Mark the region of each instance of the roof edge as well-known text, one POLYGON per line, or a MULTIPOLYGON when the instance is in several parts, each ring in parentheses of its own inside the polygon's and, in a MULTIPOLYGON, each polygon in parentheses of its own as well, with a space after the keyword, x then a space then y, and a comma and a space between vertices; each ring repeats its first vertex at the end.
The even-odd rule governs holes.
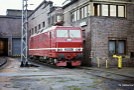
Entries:
POLYGON ((64 9, 76 2, 80 0, 72 0, 72 1, 62 7, 64 9))

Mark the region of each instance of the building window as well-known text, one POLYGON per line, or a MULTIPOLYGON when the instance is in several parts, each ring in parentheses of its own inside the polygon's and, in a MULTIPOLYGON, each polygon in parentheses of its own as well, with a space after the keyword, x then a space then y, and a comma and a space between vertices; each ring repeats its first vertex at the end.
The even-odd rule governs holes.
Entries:
POLYGON ((31 37, 32 34, 32 30, 31 30, 28 32, 31 37))
POLYGON ((77 13, 77 20, 80 20, 80 10, 78 8, 77 13))
POLYGON ((80 19, 84 18, 84 8, 80 8, 80 19))
POLYGON ((35 33, 37 33, 37 25, 35 28, 35 33))
POLYGON ((85 6, 81 8, 80 9, 80 19, 82 19, 88 16, 88 5, 85 6))
POLYGON ((88 10, 87 15, 88 16, 89 16, 91 11, 91 8, 90 7, 92 6, 88 5, 87 4, 88 9, 87 12, 88 10))
POLYGON ((41 25, 39 23, 38 28, 39 29, 41 29, 41 25))
POLYGON ((115 54, 116 50, 116 41, 114 40, 110 40, 109 43, 109 53, 111 54, 115 54))
POLYGON ((125 54, 125 41, 123 40, 119 40, 118 43, 118 51, 117 49, 118 52, 116 53, 121 54, 125 54))
POLYGON ((126 48, 126 41, 124 40, 109 40, 109 53, 110 55, 117 54, 125 54, 126 48))
POLYGON ((74 20, 74 12, 72 12, 71 15, 71 22, 75 21, 74 20))
POLYGON ((50 20, 50 16, 48 19, 48 24, 49 26, 51 21, 50 20))
POLYGON ((55 21, 54 18, 54 16, 51 16, 51 25, 53 25, 55 21))
POLYGON ((116 9, 116 5, 110 5, 110 16, 115 16, 115 18, 117 14, 115 13, 117 12, 116 9))
POLYGON ((73 10, 71 13, 71 21, 73 22, 84 18, 88 17, 88 11, 89 13, 88 8, 89 5, 87 5, 85 6, 80 8, 76 8, 76 10, 73 10))
POLYGON ((125 6, 118 6, 118 17, 125 17, 125 12, 124 14, 125 10, 125 6))
POLYGON ((34 28, 32 28, 31 33, 32 36, 34 33, 34 28))
POLYGON ((94 6, 94 15, 97 16, 107 16, 120 17, 125 17, 126 10, 125 9, 125 5, 115 5, 109 4, 107 5, 103 4, 99 4, 95 3, 94 6))
POLYGON ((71 13, 71 21, 73 22, 77 20, 76 17, 77 19, 77 12, 75 11, 71 13))
POLYGON ((100 16, 100 6, 102 5, 98 4, 94 4, 94 15, 96 16, 100 16))
POLYGON ((84 18, 88 16, 88 6, 85 6, 84 9, 84 18))
POLYGON ((45 27, 45 22, 46 21, 42 22, 42 26, 45 27))
POLYGON ((102 10, 102 16, 108 16, 108 9, 109 11, 108 5, 102 5, 101 12, 102 10))

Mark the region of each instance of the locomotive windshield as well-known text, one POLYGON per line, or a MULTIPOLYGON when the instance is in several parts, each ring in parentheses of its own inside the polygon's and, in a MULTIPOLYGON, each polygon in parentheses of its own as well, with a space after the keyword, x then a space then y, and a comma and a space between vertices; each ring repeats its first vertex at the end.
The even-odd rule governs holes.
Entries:
POLYGON ((73 38, 79 38, 81 36, 80 31, 81 30, 70 30, 69 33, 70 37, 73 38))
POLYGON ((80 30, 57 30, 57 37, 67 37, 76 38, 80 38, 81 36, 80 30))
POLYGON ((57 37, 68 37, 68 31, 66 30, 57 30, 57 37))

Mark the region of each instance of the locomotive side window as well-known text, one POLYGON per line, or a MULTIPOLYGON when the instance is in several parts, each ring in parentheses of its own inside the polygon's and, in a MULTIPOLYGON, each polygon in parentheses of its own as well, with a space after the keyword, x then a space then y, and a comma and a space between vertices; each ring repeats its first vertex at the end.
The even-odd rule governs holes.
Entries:
POLYGON ((81 35, 80 30, 70 30, 69 34, 71 38, 77 38, 81 37, 81 35))
POLYGON ((57 30, 57 37, 68 37, 68 30, 57 30))

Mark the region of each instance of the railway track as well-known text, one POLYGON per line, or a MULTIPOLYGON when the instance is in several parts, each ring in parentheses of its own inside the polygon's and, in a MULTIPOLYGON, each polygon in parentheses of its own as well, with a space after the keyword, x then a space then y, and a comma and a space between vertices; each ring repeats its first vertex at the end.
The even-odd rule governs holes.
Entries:
POLYGON ((83 69, 86 74, 88 74, 99 77, 106 79, 107 79, 120 82, 126 83, 130 83, 134 84, 134 77, 130 76, 124 75, 121 74, 108 71, 101 70, 93 69, 81 68, 79 69, 83 69))
MULTIPOLYGON (((84 73, 98 77, 111 80, 114 81, 126 83, 132 83, 133 85, 134 81, 134 77, 129 76, 125 75, 124 75, 117 73, 112 72, 99 69, 92 69, 84 67, 76 67, 74 68, 70 68, 73 70, 83 70, 84 73)), ((58 67, 54 65, 49 64, 41 62, 40 62, 37 60, 30 60, 31 62, 36 63, 42 66, 46 66, 58 69, 66 69, 69 67, 58 67)))
POLYGON ((42 66, 46 66, 58 69, 61 69, 65 67, 59 67, 55 65, 51 64, 45 63, 42 61, 33 59, 29 59, 29 60, 32 65, 38 66, 37 67, 41 65, 42 66))
POLYGON ((4 66, 7 62, 7 57, 0 57, 0 67, 4 66))

